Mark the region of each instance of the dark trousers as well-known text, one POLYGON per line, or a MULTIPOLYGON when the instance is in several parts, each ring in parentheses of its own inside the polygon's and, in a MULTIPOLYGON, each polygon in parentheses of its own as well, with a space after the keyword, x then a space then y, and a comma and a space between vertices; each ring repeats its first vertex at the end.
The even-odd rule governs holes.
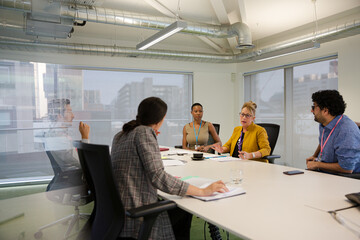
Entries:
POLYGON ((173 230, 176 240, 190 240, 190 231, 192 219, 192 214, 189 213, 177 207, 177 208, 170 210, 168 210, 168 214, 172 225, 173 230))

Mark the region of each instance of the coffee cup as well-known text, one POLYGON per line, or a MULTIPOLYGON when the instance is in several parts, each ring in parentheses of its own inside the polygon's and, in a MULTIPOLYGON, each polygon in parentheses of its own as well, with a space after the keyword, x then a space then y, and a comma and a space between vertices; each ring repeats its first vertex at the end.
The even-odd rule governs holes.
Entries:
POLYGON ((198 159, 202 159, 203 157, 203 153, 194 153, 193 156, 193 158, 198 159))

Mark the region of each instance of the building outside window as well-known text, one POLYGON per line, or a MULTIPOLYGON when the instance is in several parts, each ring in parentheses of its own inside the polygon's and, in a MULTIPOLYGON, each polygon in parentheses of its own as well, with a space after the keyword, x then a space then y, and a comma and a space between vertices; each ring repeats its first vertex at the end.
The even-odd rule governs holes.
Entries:
POLYGON ((253 100, 258 106, 255 123, 275 123, 280 125, 280 134, 275 148, 273 153, 281 155, 281 159, 275 161, 276 163, 301 168, 306 168, 306 158, 313 154, 318 144, 318 123, 314 119, 311 109, 312 102, 311 95, 318 90, 331 89, 338 89, 338 83, 337 58, 330 58, 330 59, 314 61, 304 64, 298 64, 291 66, 281 67, 274 69, 261 71, 254 73, 245 74, 244 78, 245 84, 245 101, 253 100))
POLYGON ((27 183, 37 179, 50 180, 53 174, 51 166, 44 150, 51 150, 45 146, 49 137, 49 130, 66 130, 69 140, 79 140, 78 124, 82 120, 91 126, 90 139, 91 143, 111 145, 113 136, 122 129, 123 124, 135 118, 140 101, 147 97, 156 96, 164 100, 168 105, 168 111, 158 139, 160 145, 174 146, 182 142, 182 127, 192 119, 189 110, 192 103, 192 74, 180 72, 126 71, 119 69, 102 69, 82 68, 42 63, 10 61, 2 60, 0 66, 0 186, 10 181, 15 182, 25 178, 27 183), (54 99, 69 99, 74 117, 71 123, 64 125, 55 125, 49 117, 53 108, 48 108, 54 99))

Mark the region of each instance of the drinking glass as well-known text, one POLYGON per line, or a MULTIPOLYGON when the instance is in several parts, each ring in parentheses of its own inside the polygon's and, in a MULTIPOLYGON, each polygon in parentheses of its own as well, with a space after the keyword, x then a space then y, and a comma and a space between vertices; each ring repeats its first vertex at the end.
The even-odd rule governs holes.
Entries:
POLYGON ((230 171, 230 175, 231 183, 234 184, 241 184, 243 179, 243 171, 242 169, 234 168, 236 169, 231 169, 230 171))

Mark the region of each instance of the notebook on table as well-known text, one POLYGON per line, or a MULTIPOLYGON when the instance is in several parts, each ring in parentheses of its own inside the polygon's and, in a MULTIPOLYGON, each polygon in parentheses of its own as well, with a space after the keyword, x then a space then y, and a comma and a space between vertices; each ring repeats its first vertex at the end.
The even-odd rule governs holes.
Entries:
MULTIPOLYGON (((237 187, 231 186, 226 186, 229 190, 229 192, 222 193, 216 192, 209 196, 197 196, 189 195, 192 197, 205 201, 211 201, 220 199, 225 198, 236 196, 243 194, 247 193, 246 192, 241 186, 235 186, 237 187)), ((198 177, 186 177, 182 179, 182 180, 200 188, 205 188, 209 185, 216 181, 216 180, 198 177)))

